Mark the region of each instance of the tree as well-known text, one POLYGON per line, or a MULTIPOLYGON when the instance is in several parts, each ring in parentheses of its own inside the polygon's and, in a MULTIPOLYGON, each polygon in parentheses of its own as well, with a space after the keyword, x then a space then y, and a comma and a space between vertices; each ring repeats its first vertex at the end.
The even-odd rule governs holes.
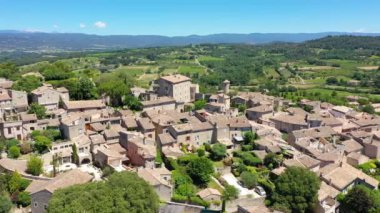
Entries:
POLYGON ((252 131, 248 131, 246 132, 245 132, 243 137, 244 141, 243 141, 245 145, 252 144, 250 145, 255 145, 254 142, 255 139, 256 141, 257 137, 256 133, 250 132, 252 131))
POLYGON ((119 173, 113 173, 105 182, 93 182, 69 187, 62 189, 56 190, 49 202, 48 209, 48 213, 75 212, 99 212, 99 209, 103 209, 115 212, 141 212, 154 213, 159 211, 159 200, 157 195, 151 186, 145 181, 137 176, 137 174, 129 172, 121 172, 119 173))
POLYGON ((281 206, 281 207, 285 207, 292 212, 311 212, 313 209, 317 200, 317 195, 320 185, 319 179, 316 174, 304 168, 296 167, 290 167, 274 181, 275 186, 275 190, 271 198, 274 208, 281 206))
POLYGON ((223 144, 218 144, 220 143, 213 145, 211 148, 211 158, 214 160, 219 160, 223 159, 226 155, 226 151, 227 149, 225 145, 223 144))
POLYGON ((10 210, 12 207, 12 203, 8 196, 4 195, 5 194, 0 194, 0 213, 6 213, 10 212, 10 210))
POLYGON ((21 153, 20 152, 20 148, 17 146, 13 146, 9 148, 8 153, 8 157, 12 158, 16 158, 15 159, 19 157, 21 153))
POLYGON ((42 119, 46 117, 46 108, 43 106, 36 103, 32 103, 30 106, 30 108, 28 112, 28 114, 36 114, 36 115, 38 119, 42 119))
POLYGON ((223 200, 222 207, 222 212, 226 212, 225 211, 226 202, 238 198, 239 194, 239 190, 233 186, 231 185, 226 185, 222 195, 222 202, 223 200))
POLYGON ((22 187, 22 178, 20 174, 16 171, 14 172, 13 172, 8 182, 8 190, 11 194, 15 192, 20 190, 22 187))
POLYGON ((328 77, 326 80, 326 84, 332 85, 337 84, 338 84, 339 81, 338 80, 336 77, 328 77))
POLYGON ((27 163, 27 168, 26 172, 35 176, 39 176, 42 172, 43 174, 43 160, 40 158, 34 155, 31 155, 27 163))
POLYGON ((36 150, 38 150, 39 153, 42 153, 50 147, 51 147, 52 141, 50 139, 45 136, 39 135, 34 138, 35 141, 34 146, 36 150))
POLYGON ((370 114, 374 114, 375 112, 375 110, 373 106, 368 104, 369 105, 365 105, 362 109, 362 111, 370 114))
POLYGON ((204 185, 208 183, 214 170, 212 162, 208 159, 204 157, 197 157, 193 159, 187 165, 187 166, 186 170, 190 177, 192 178, 193 182, 199 185, 204 185))
POLYGON ((200 99, 194 102, 194 109, 197 110, 203 109, 207 103, 206 100, 202 99, 200 99))
POLYGON ((283 159, 282 156, 278 155, 274 153, 269 153, 265 156, 264 161, 264 165, 270 169, 273 169, 279 167, 281 164, 283 159))
POLYGON ((29 93, 33 90, 41 86, 42 84, 42 82, 40 78, 32 75, 24 77, 23 77, 17 81, 16 82, 12 87, 12 89, 21 91, 25 91, 28 93, 29 93))
POLYGON ((245 171, 241 173, 240 177, 241 183, 242 181, 243 186, 249 189, 251 189, 257 185, 258 175, 248 171, 245 171))
POLYGON ((380 194, 378 190, 371 190, 365 186, 361 185, 358 185, 353 188, 346 194, 341 202, 341 208, 342 212, 353 213, 360 213, 379 212, 380 208, 380 194))
POLYGON ((141 111, 143 108, 142 103, 134 96, 129 94, 125 96, 125 98, 124 102, 127 107, 131 110, 137 111, 141 111))
POLYGON ((75 143, 74 143, 72 147, 72 162, 77 165, 79 165, 79 157, 77 151, 77 147, 75 143))
POLYGON ((23 191, 19 193, 18 192, 17 201, 16 203, 23 206, 24 207, 29 206, 31 202, 31 197, 29 193, 30 192, 23 191))
POLYGON ((96 88, 94 82, 90 79, 86 77, 81 77, 77 83, 77 88, 76 99, 79 100, 88 100, 93 98, 96 97, 96 88))

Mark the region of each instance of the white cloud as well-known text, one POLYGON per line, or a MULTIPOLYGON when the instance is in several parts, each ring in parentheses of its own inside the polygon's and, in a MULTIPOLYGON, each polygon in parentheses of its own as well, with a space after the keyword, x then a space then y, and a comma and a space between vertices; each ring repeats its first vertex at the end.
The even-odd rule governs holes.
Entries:
POLYGON ((54 23, 53 28, 57 29, 58 27, 59 29, 59 25, 55 24, 54 23))
POLYGON ((356 33, 363 33, 368 31, 364 28, 361 28, 354 31, 356 33))
POLYGON ((79 26, 81 28, 85 28, 86 26, 84 23, 80 23, 79 26))
POLYGON ((104 28, 108 25, 106 23, 101 21, 98 21, 94 23, 94 26, 98 28, 104 28))

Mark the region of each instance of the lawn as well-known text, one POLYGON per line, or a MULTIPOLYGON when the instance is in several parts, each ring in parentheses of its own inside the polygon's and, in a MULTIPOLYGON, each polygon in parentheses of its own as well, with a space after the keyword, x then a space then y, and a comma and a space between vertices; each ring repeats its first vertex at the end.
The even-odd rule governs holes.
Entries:
POLYGON ((197 59, 201 62, 204 61, 222 61, 225 59, 223 58, 216 57, 210 56, 201 56, 197 59))
POLYGON ((180 66, 178 70, 179 73, 182 74, 194 74, 196 73, 201 75, 206 74, 206 72, 204 68, 203 67, 195 66, 180 66))

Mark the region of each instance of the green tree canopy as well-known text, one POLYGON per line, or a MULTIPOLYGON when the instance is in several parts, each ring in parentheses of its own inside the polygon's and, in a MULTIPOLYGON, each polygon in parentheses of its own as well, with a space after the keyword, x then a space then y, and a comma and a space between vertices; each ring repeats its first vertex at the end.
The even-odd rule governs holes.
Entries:
POLYGON ((19 157, 21 153, 20 152, 20 147, 16 146, 13 146, 9 148, 8 153, 8 157, 11 158, 15 158, 15 159, 19 157))
POLYGON ((340 205, 342 212, 349 213, 362 213, 379 212, 380 210, 380 192, 377 190, 372 190, 363 185, 358 185, 353 188, 346 194, 341 202, 341 205, 340 205))
POLYGON ((245 187, 249 189, 251 189, 257 185, 258 175, 248 171, 245 171, 241 173, 240 178, 241 181, 244 186, 245 187))
POLYGON ((40 105, 37 103, 32 103, 30 106, 28 113, 31 114, 36 114, 36 115, 38 119, 42 119, 46 117, 46 108, 44 106, 40 105))
POLYGON ((9 197, 3 194, 0 194, 0 213, 6 213, 10 212, 10 210, 12 207, 12 203, 9 197))
POLYGON ((150 185, 134 173, 128 172, 113 173, 106 182, 95 182, 79 185, 78 185, 55 191, 50 201, 49 200, 48 212, 53 213, 78 212, 127 212, 136 213, 140 212, 153 213, 158 212, 159 204, 158 196, 150 185))
POLYGON ((200 99, 194 102, 194 109, 197 110, 203 109, 207 103, 206 100, 202 99, 200 99))
POLYGON ((278 208, 282 209, 285 208, 293 212, 312 212, 313 209, 317 200, 317 195, 320 185, 319 179, 316 174, 304 168, 296 167, 289 167, 275 181, 275 190, 272 196, 272 201, 274 208, 278 208))
POLYGON ((189 175, 192 179, 194 183, 200 185, 204 185, 208 183, 214 170, 212 162, 208 159, 204 157, 196 157, 191 160, 187 165, 186 170, 189 175))
POLYGON ((25 91, 28 93, 29 93, 33 90, 41 86, 42 84, 42 82, 40 78, 35 76, 29 75, 31 76, 27 76, 23 77, 17 81, 16 82, 12 87, 14 90, 25 91))
POLYGON ((37 135, 39 136, 34 137, 35 142, 34 145, 35 149, 40 153, 42 153, 50 147, 51 147, 52 142, 48 137, 41 135, 37 135))
POLYGON ((31 155, 27 163, 27 168, 26 172, 35 176, 36 176, 40 175, 43 171, 43 160, 35 155, 31 155))
POLYGON ((219 160, 223 159, 226 155, 226 151, 227 149, 225 145, 223 144, 217 143, 219 144, 216 144, 212 146, 210 152, 211 150, 211 158, 214 160, 219 160))
POLYGON ((265 156, 264 161, 264 165, 270 169, 273 169, 279 167, 283 159, 281 155, 278 155, 274 153, 269 153, 265 156))

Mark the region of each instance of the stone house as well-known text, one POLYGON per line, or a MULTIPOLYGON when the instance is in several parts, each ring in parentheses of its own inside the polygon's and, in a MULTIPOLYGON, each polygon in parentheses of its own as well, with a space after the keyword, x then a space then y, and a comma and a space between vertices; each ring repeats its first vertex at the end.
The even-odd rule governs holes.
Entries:
POLYGON ((83 134, 73 138, 72 141, 76 144, 79 161, 80 164, 90 163, 92 160, 91 145, 91 141, 88 136, 87 136, 83 134))
POLYGON ((333 187, 342 193, 346 193, 353 187, 358 184, 363 184, 367 186, 372 189, 377 189, 378 187, 379 181, 369 176, 361 171, 346 163, 342 162, 339 164, 330 164, 320 169, 320 179, 324 181, 329 185, 333 187))
POLYGON ((0 135, 6 139, 11 139, 15 138, 16 139, 21 140, 24 138, 22 126, 22 122, 19 118, 19 116, 17 116, 15 117, 10 119, 2 120, 0 122, 0 131, 1 129, 0 135))
POLYGON ((101 100, 81 100, 79 101, 64 101, 63 103, 63 107, 66 111, 67 109, 67 113, 82 112, 91 113, 95 113, 100 111, 106 109, 106 107, 105 103, 101 100))
POLYGON ((246 117, 250 120, 257 121, 255 122, 261 123, 260 120, 264 115, 273 113, 273 107, 268 105, 261 105, 259 106, 247 109, 246 112, 246 117))
POLYGON ((84 119, 80 116, 74 115, 69 115, 61 119, 60 123, 61 123, 60 127, 63 137, 67 139, 72 139, 85 133, 85 123, 84 119))
POLYGON ((221 201, 221 194, 218 190, 211 188, 207 188, 198 192, 197 195, 204 200, 210 202, 217 201, 221 201))
POLYGON ((273 122, 276 129, 277 129, 283 132, 289 133, 293 131, 298 130, 305 129, 309 127, 308 123, 306 121, 305 116, 297 114, 295 115, 282 114, 278 114, 271 118, 268 119, 273 122))
POLYGON ((160 167, 162 168, 139 168, 137 172, 138 176, 142 178, 146 181, 151 185, 152 185, 154 189, 160 198, 160 199, 165 201, 169 201, 171 200, 172 192, 173 187, 171 183, 171 172, 164 167, 160 167))
POLYGON ((35 130, 40 130, 39 126, 37 120, 38 122, 37 116, 34 114, 26 114, 22 113, 24 114, 20 114, 21 122, 22 120, 23 131, 23 135, 26 136, 29 134, 30 134, 35 130))
POLYGON ((94 156, 94 162, 102 168, 106 166, 110 166, 111 167, 117 171, 123 171, 124 169, 122 165, 122 163, 128 160, 127 156, 126 155, 126 150, 118 144, 113 145, 109 145, 103 144, 102 146, 98 148, 96 153, 94 156))
POLYGON ((74 169, 59 175, 53 179, 49 180, 35 180, 27 187, 26 191, 30 193, 31 197, 31 211, 34 213, 41 213, 46 212, 48 205, 50 199, 55 190, 65 188, 77 184, 83 184, 91 181, 94 177, 89 174, 83 172, 78 169, 74 169))
POLYGON ((179 74, 175 74, 175 75, 164 76, 159 78, 159 79, 155 82, 158 86, 156 91, 159 96, 168 96, 173 98, 176 102, 183 103, 187 103, 191 101, 191 79, 185 76, 179 74))
POLYGON ((247 118, 245 117, 235 117, 229 119, 230 135, 230 140, 236 140, 236 138, 243 138, 245 132, 250 131, 252 131, 252 127, 247 118))
POLYGON ((144 134, 146 138, 147 137, 150 138, 155 139, 155 127, 152 122, 149 118, 141 118, 137 120, 138 128, 139 126, 138 130, 144 134))
POLYGON ((176 100, 170 97, 162 96, 164 97, 159 97, 158 99, 154 100, 144 101, 142 102, 143 110, 143 111, 156 110, 175 110, 176 108, 176 100))
POLYGON ((71 163, 72 161, 72 153, 73 149, 72 147, 74 143, 75 142, 69 141, 63 141, 65 142, 53 143, 52 146, 51 150, 52 158, 53 158, 54 154, 58 156, 59 164, 61 165, 65 163, 71 163))
POLYGON ((219 142, 223 143, 224 144, 230 144, 231 140, 230 133, 230 129, 229 125, 230 121, 229 120, 226 116, 222 115, 215 115, 207 117, 208 121, 213 127, 212 143, 219 142))
POLYGON ((59 103, 61 100, 64 101, 68 101, 69 97, 68 90, 65 88, 60 88, 54 89, 50 84, 46 84, 42 86, 32 91, 31 90, 32 101, 39 104, 40 105, 44 106, 47 110, 55 110, 59 108, 59 103))
POLYGON ((339 203, 336 199, 336 198, 340 192, 338 190, 331 186, 326 183, 327 182, 322 181, 321 184, 320 188, 318 192, 318 201, 316 206, 314 210, 315 213, 335 213, 339 205, 339 203))

